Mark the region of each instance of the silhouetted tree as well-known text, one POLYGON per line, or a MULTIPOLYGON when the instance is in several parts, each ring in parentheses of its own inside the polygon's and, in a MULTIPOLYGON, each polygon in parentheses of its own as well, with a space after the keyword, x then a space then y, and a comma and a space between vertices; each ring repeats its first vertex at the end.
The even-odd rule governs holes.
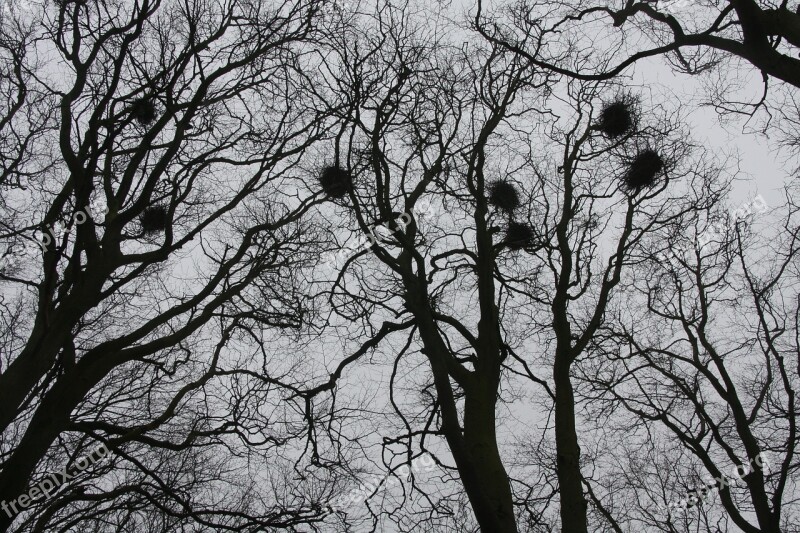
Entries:
MULTIPOLYGON (((627 133, 609 139, 600 122, 603 100, 611 101, 617 87, 573 82, 562 85, 497 44, 472 42, 465 48, 447 46, 409 24, 387 23, 397 14, 389 11, 383 24, 350 38, 359 44, 329 58, 330 85, 347 87, 354 96, 338 146, 354 174, 354 190, 341 203, 329 204, 323 220, 340 236, 371 232, 375 224, 390 224, 385 236, 328 272, 332 287, 319 293, 330 308, 332 332, 354 340, 327 380, 302 392, 317 398, 342 390, 349 369, 355 374, 367 358, 392 357, 391 408, 400 422, 396 434, 383 437, 384 453, 393 458, 403 446, 408 456, 434 449, 445 472, 459 476, 481 531, 517 531, 520 525, 545 528, 546 496, 544 509, 530 493, 544 489, 507 471, 498 440, 498 416, 505 384, 521 376, 549 395, 544 400, 555 412, 555 424, 546 428, 555 445, 548 470, 555 473, 563 531, 588 531, 588 500, 593 502, 593 520, 609 522, 603 502, 592 500, 592 482, 583 473, 571 373, 596 336, 638 240, 665 224, 660 218, 676 206, 692 211, 698 196, 708 196, 707 177, 677 164, 689 152, 674 118, 643 115, 627 133), (494 204, 495 182, 516 185, 521 205, 513 211, 494 204), (519 329, 536 335, 544 349, 527 356, 519 329), (413 218, 409 225, 393 225, 399 213, 416 213, 421 204, 434 216, 413 218), (668 190, 688 176, 707 188, 668 190), (424 363, 427 375, 410 381, 404 374, 424 363), (598 257, 600 238, 611 239, 613 252, 598 257), (643 153, 659 162, 635 168, 643 153), (675 203, 665 206, 662 199, 668 193, 675 203), (557 87, 568 97, 555 96, 557 87)), ((452 514, 451 528, 458 520, 455 494, 433 498, 422 489, 437 516, 452 514)))
POLYGON ((633 485, 640 500, 650 502, 635 511, 631 519, 649 531, 679 531, 718 528, 722 531, 774 532, 791 531, 799 513, 792 500, 796 490, 798 465, 794 452, 798 444, 796 392, 798 387, 796 262, 798 230, 796 205, 788 189, 784 221, 772 227, 778 216, 761 198, 740 205, 730 204, 676 217, 664 231, 654 235, 637 251, 642 267, 624 282, 629 289, 626 306, 617 309, 596 340, 594 355, 582 377, 587 408, 610 430, 607 438, 614 442, 644 444, 633 455, 650 455, 658 465, 670 456, 671 468, 643 473, 633 485), (697 503, 698 489, 723 476, 733 481, 712 487, 713 502, 697 503), (629 419, 625 425, 611 422, 616 419, 629 419))
POLYGON ((304 486, 292 478, 307 465, 295 453, 305 440, 305 401, 267 393, 263 380, 271 353, 239 351, 242 338, 268 339, 271 329, 300 331, 308 319, 296 266, 316 256, 313 237, 301 219, 311 206, 326 199, 296 167, 308 149, 327 135, 329 109, 311 89, 316 76, 309 48, 321 34, 318 3, 290 2, 272 5, 246 0, 225 2, 107 1, 48 3, 17 19, 4 10, 0 33, 3 105, 0 111, 0 182, 3 186, 0 240, 10 261, 0 271, 3 298, 0 372, 0 502, 16 504, 0 513, 0 530, 47 531, 81 529, 117 531, 174 531, 178 529, 261 530, 268 527, 288 528, 319 520, 335 486, 324 468, 304 486), (64 480, 57 494, 21 504, 17 500, 52 473, 67 469, 102 442, 112 450, 112 458, 64 480), (270 464, 269 477, 255 478, 248 470, 270 464), (288 406, 268 414, 266 404, 288 406))
POLYGON ((765 77, 774 77, 800 89, 800 59, 796 58, 800 43, 800 6, 790 6, 788 2, 759 2, 755 0, 721 0, 714 2, 690 2, 675 0, 609 2, 604 0, 571 4, 557 4, 537 0, 516 4, 512 9, 511 26, 504 26, 483 18, 482 4, 479 0, 475 23, 484 35, 523 56, 534 65, 584 80, 609 80, 619 75, 632 64, 645 58, 674 53, 678 66, 689 73, 697 73, 716 65, 719 55, 732 55, 750 63, 762 72, 765 77), (629 45, 595 49, 601 56, 579 67, 578 52, 587 52, 590 48, 570 50, 570 55, 554 56, 548 46, 566 31, 591 37, 597 42, 595 31, 601 33, 610 44, 622 37, 627 42, 646 43, 633 48, 629 45), (603 23, 610 23, 615 30, 604 31, 603 23))
POLYGON ((13 517, 0 513, 0 529, 141 531, 282 529, 325 531, 368 529, 505 532, 683 530, 694 525, 692 513, 664 515, 663 507, 692 487, 689 466, 668 467, 682 458, 716 476, 724 463, 767 450, 782 458, 776 473, 746 477, 746 492, 726 492, 714 523, 770 532, 792 520, 794 413, 797 370, 788 361, 791 313, 777 289, 793 290, 795 231, 792 212, 775 247, 776 266, 753 269, 744 225, 710 253, 691 245, 707 216, 720 211, 731 179, 711 154, 693 145, 677 111, 613 80, 601 50, 578 51, 548 21, 569 25, 575 6, 548 3, 549 19, 519 3, 507 13, 515 28, 477 16, 478 34, 452 21, 445 6, 304 2, 267 5, 257 0, 127 3, 108 1, 48 3, 41 15, 0 26, 0 89, 9 102, 0 112, 0 211, 0 319, 0 502, 12 502, 64 467, 75 475, 13 517), (741 371, 729 354, 752 355, 754 343, 743 336, 747 324, 761 341, 767 373, 741 371), (708 328, 732 302, 719 330, 738 328, 739 342, 731 347, 708 328), (76 464, 102 442, 111 449, 110 458, 77 472, 76 464), (566 65, 583 57, 601 58, 586 76, 566 65), (746 309, 737 286, 753 297, 746 309), (661 342, 676 329, 684 340, 661 342), (730 388, 738 371, 747 385, 730 388), (418 466, 431 456, 426 480, 418 466))

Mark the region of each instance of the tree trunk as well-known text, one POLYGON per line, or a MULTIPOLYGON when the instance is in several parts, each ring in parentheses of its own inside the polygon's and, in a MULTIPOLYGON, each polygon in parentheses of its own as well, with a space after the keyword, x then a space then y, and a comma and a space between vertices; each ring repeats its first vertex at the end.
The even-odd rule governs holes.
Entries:
POLYGON ((587 509, 582 489, 579 459, 580 453, 576 432, 573 390, 569 376, 570 362, 566 354, 556 355, 554 367, 554 375, 556 402, 555 417, 555 425, 557 457, 557 472, 561 502, 560 510, 563 533, 587 533, 587 509))
POLYGON ((495 422, 495 413, 496 393, 493 387, 487 386, 467 395, 465 404, 464 421, 464 443, 477 477, 477 485, 473 487, 464 484, 482 531, 489 533, 499 532, 508 533, 516 533, 517 528, 513 510, 513 502, 508 476, 501 459, 497 444, 495 422))
MULTIPOLYGON (((482 378, 471 382, 465 390, 464 423, 463 434, 459 421, 459 415, 450 379, 441 358, 436 356, 436 350, 431 350, 429 357, 436 387, 442 416, 442 430, 455 461, 460 477, 481 530, 486 533, 517 533, 513 510, 513 502, 507 473, 502 463, 496 441, 495 414, 497 376, 493 379, 482 378)), ((433 336, 431 344, 445 350, 444 345, 433 336)), ((421 328, 425 337, 425 328, 421 328)))
MULTIPOLYGON (((29 482, 38 463, 61 432, 68 426, 72 411, 104 374, 108 369, 94 368, 86 368, 79 363, 69 374, 62 377, 45 396, 35 413, 17 448, 4 464, 0 476, 0 502, 11 503, 30 489, 29 482)), ((9 517, 7 512, 0 510, 0 533, 6 531, 13 521, 13 516, 9 517)))

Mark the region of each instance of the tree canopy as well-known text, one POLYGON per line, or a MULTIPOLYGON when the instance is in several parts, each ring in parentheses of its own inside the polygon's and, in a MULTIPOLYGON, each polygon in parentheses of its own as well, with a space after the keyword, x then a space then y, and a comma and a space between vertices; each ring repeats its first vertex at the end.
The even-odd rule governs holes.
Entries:
MULTIPOLYGON (((659 100, 621 74, 662 57, 685 76, 725 71, 724 57, 741 58, 790 97, 798 86, 796 7, 754 2, 516 3, 459 7, 411 2, 336 2, 332 0, 50 0, 43 4, 7 4, 0 17, 0 531, 482 531, 486 532, 693 531, 796 532, 799 356, 798 225, 794 182, 784 185, 782 206, 753 192, 736 196, 737 163, 696 138, 689 124, 694 104, 659 100)), ((777 128, 789 146, 795 111, 786 107, 777 128)), ((754 105, 774 107, 777 96, 754 105)))

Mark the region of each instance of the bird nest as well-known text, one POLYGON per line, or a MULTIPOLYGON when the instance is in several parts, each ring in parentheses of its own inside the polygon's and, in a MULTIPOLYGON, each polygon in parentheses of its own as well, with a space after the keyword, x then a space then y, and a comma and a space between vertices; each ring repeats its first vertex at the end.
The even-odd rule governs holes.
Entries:
POLYGON ((335 198, 341 198, 347 195, 353 188, 353 182, 351 174, 338 166, 335 165, 324 168, 319 177, 319 182, 323 191, 330 197, 335 198))
POLYGON ((489 189, 489 202, 496 207, 510 213, 519 207, 521 203, 518 192, 513 184, 504 180, 498 180, 490 184, 489 189))
POLYGON ((169 222, 168 216, 168 212, 165 206, 149 206, 140 214, 139 221, 142 229, 145 234, 151 234, 165 231, 169 222))
POLYGON ((156 106, 152 100, 148 98, 139 98, 132 103, 131 108, 131 115, 140 125, 147 125, 153 122, 156 117, 156 106))
POLYGON ((531 226, 526 223, 511 222, 507 227, 505 243, 507 247, 513 250, 518 250, 523 249, 529 246, 534 242, 535 234, 531 226))
POLYGON ((642 189, 652 187, 657 181, 658 175, 663 171, 665 164, 661 156, 654 149, 646 149, 639 152, 631 161, 624 177, 624 186, 631 192, 637 192, 642 189))
POLYGON ((598 129, 611 139, 618 138, 632 131, 635 125, 635 116, 633 103, 630 98, 621 98, 608 103, 602 108, 599 121, 597 125, 598 129))

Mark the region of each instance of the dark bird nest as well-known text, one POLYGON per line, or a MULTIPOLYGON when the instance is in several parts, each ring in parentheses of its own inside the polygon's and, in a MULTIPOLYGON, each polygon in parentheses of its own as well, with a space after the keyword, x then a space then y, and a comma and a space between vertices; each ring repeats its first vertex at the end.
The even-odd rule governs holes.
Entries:
POLYGON ((507 228, 505 244, 512 250, 518 250, 523 249, 529 246, 534 242, 535 235, 531 225, 524 223, 511 222, 507 228))
POLYGON ((167 208, 164 206, 149 206, 140 214, 139 221, 142 229, 145 234, 151 234, 165 231, 169 222, 167 208))
POLYGON ((624 177, 624 183, 627 189, 632 192, 637 192, 642 189, 651 187, 656 183, 658 175, 663 171, 665 165, 663 159, 655 150, 649 149, 645 149, 637 154, 630 163, 628 170, 624 177))
POLYGON ((627 99, 618 99, 605 105, 601 111, 598 127, 605 135, 612 139, 620 137, 631 131, 635 125, 634 112, 632 102, 627 99))
POLYGON ((141 125, 147 125, 153 122, 156 118, 156 107, 154 102, 148 98, 139 98, 132 103, 131 112, 132 117, 141 125))
POLYGON ((520 206, 520 198, 515 186, 510 182, 503 180, 499 180, 490 184, 489 189, 489 202, 496 207, 510 213, 520 206))
POLYGON ((351 174, 347 171, 336 165, 325 167, 320 174, 319 181, 323 191, 330 197, 335 198, 341 198, 348 194, 353 188, 353 182, 351 174))

